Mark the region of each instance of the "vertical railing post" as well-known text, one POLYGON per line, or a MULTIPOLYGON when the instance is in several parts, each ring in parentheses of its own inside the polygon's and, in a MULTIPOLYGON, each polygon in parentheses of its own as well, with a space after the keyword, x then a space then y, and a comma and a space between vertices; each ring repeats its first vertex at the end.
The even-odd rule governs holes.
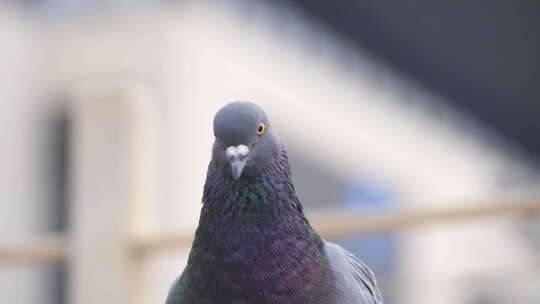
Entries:
POLYGON ((150 174, 145 162, 149 160, 144 151, 148 151, 148 122, 143 116, 149 113, 147 104, 141 99, 140 90, 133 86, 110 84, 104 86, 94 86, 82 88, 75 92, 72 116, 73 131, 71 141, 71 168, 73 176, 69 242, 70 255, 69 268, 69 303, 78 304, 100 303, 107 304, 136 303, 139 285, 136 281, 141 277, 139 268, 132 251, 130 242, 133 231, 133 216, 137 217, 138 228, 146 227, 151 213, 149 208, 142 208, 146 212, 141 212, 141 206, 149 202, 149 197, 152 187, 142 175, 150 174))

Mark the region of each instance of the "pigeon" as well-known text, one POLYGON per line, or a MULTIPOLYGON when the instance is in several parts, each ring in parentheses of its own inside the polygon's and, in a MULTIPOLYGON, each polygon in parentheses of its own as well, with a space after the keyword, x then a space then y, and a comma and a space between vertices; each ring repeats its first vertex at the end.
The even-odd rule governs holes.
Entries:
POLYGON ((213 122, 215 138, 203 193, 203 205, 187 265, 173 284, 166 300, 167 304, 382 304, 383 300, 372 271, 362 262, 340 246, 323 240, 311 226, 304 214, 302 205, 295 192, 286 151, 263 110, 256 104, 243 101, 228 103, 218 111, 213 122))

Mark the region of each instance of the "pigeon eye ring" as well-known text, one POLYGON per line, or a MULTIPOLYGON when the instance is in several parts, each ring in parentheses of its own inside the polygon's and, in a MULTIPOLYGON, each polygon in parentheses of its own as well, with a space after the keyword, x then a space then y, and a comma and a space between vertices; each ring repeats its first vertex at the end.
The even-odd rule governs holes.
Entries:
POLYGON ((265 126, 264 122, 261 122, 259 125, 258 129, 256 133, 259 137, 260 136, 264 134, 266 129, 266 124, 265 126))

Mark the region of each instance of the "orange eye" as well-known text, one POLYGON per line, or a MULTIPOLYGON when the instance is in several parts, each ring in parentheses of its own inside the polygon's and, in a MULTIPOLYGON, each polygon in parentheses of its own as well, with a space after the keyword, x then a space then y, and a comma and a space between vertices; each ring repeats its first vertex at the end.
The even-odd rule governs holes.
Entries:
POLYGON ((260 136, 264 134, 266 129, 266 126, 262 121, 259 125, 259 126, 256 133, 259 137, 260 136))

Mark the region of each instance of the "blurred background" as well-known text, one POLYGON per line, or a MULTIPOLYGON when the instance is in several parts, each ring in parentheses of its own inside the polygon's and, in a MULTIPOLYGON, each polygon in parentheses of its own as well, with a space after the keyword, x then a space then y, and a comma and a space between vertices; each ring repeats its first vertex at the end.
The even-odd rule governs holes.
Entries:
POLYGON ((202 188, 210 155, 213 114, 227 102, 247 99, 264 107, 288 150, 298 193, 313 224, 325 238, 339 243, 365 261, 375 272, 387 304, 408 303, 423 304, 540 303, 540 192, 540 60, 540 5, 533 1, 397 1, 241 0, 221 1, 109 0, 8 0, 0 2, 0 126, 1 138, 0 161, 0 304, 163 303, 170 285, 184 267, 201 206, 202 188))

